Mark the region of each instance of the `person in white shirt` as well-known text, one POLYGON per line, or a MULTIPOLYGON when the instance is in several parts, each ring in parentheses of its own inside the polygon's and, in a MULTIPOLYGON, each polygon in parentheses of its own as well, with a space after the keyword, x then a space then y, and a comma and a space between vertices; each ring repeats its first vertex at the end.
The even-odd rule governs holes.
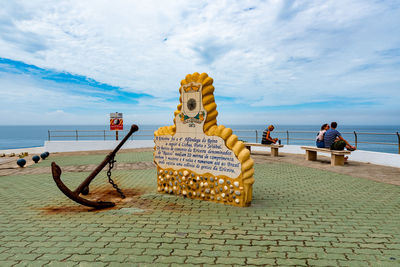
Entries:
POLYGON ((321 129, 318 134, 316 138, 316 146, 319 148, 325 148, 324 137, 325 132, 331 127, 328 126, 330 125, 326 123, 321 126, 321 129))

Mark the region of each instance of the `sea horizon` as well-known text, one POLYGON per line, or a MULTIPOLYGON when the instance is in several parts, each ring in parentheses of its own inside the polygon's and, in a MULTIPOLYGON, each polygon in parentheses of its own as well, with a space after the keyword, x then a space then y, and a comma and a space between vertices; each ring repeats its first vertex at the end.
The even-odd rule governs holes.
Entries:
MULTIPOLYGON (((62 137, 51 136, 50 140, 76 140, 75 132, 68 132, 60 133, 51 131, 74 131, 78 130, 78 140, 105 140, 102 133, 106 133, 106 140, 114 140, 114 133, 108 131, 110 125, 66 125, 18 125, 0 126, 0 150, 24 148, 37 147, 43 146, 48 139, 48 131, 53 135, 62 135, 62 137), (97 137, 84 137, 90 133, 80 132, 87 130, 91 131, 98 130, 97 137), (71 135, 68 137, 64 136, 71 135)), ((355 140, 354 131, 357 133, 358 145, 358 149, 389 153, 398 153, 398 138, 395 133, 400 131, 400 125, 353 125, 339 124, 337 129, 343 133, 343 137, 354 145, 355 140), (393 145, 379 144, 368 144, 362 142, 369 142, 390 143, 393 145), (380 135, 367 135, 361 133, 379 133, 380 135), (392 134, 390 135, 382 135, 383 134, 392 134)), ((282 144, 301 145, 315 145, 313 139, 315 135, 319 130, 320 125, 275 124, 275 130, 272 135, 282 140, 282 144), (288 130, 289 134, 289 143, 286 139, 288 130), (294 133, 297 131, 306 133, 294 133)), ((225 126, 231 128, 236 135, 242 140, 252 142, 260 142, 261 135, 266 126, 263 124, 227 124, 225 126)), ((133 135, 133 140, 149 140, 153 139, 152 132, 160 127, 166 125, 150 124, 139 125, 139 131, 133 135)), ((124 131, 129 129, 130 124, 125 124, 124 131)))
MULTIPOLYGON (((0 127, 9 127, 32 126, 80 126, 78 127, 86 126, 91 127, 95 126, 99 126, 109 128, 109 124, 54 124, 11 124, 7 125, 0 125, 0 127)), ((389 126, 396 127, 400 127, 400 124, 357 124, 339 123, 338 121, 338 127, 343 126, 356 126, 369 127, 369 126, 373 127, 377 126, 378 127, 382 126, 383 127, 389 126)), ((218 121, 218 125, 225 125, 244 126, 263 125, 267 125, 265 124, 241 124, 223 123, 219 123, 218 121)), ((273 123, 274 125, 285 126, 291 126, 295 125, 298 126, 302 125, 307 126, 315 126, 320 124, 286 124, 288 123, 282 124, 277 124, 273 123)), ((171 121, 164 124, 160 123, 161 124, 138 124, 136 125, 143 126, 152 126, 156 125, 165 126, 169 125, 173 123, 172 120, 171 121)), ((124 128, 135 123, 128 123, 124 122, 124 128)), ((327 122, 325 123, 329 123, 331 122, 327 122)))

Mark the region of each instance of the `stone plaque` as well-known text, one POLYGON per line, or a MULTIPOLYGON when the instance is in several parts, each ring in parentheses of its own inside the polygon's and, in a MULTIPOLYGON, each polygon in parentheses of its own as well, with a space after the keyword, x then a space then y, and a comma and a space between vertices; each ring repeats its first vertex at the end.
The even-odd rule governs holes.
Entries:
POLYGON ((159 128, 155 133, 155 144, 154 161, 157 166, 157 180, 159 192, 181 195, 186 197, 224 203, 239 206, 247 206, 251 204, 253 177, 254 171, 253 167, 254 163, 250 156, 250 152, 231 130, 221 125, 217 125, 217 113, 214 97, 213 79, 205 73, 188 75, 181 82, 179 103, 174 114, 174 125, 159 128))

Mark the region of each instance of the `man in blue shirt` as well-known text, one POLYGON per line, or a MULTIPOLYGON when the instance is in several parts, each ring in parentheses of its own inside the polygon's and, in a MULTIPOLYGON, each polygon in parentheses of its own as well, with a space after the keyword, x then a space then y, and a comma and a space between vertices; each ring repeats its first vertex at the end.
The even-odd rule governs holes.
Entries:
POLYGON ((331 128, 327 130, 324 136, 324 138, 325 148, 329 148, 333 150, 343 150, 346 146, 347 150, 352 151, 356 150, 356 148, 348 143, 343 137, 342 137, 340 132, 336 130, 337 126, 337 125, 336 121, 331 123, 331 128))

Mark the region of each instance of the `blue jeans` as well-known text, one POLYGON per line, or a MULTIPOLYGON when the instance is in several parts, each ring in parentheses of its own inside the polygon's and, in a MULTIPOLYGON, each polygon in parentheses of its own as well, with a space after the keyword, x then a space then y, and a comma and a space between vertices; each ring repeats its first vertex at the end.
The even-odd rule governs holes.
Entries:
POLYGON ((316 146, 319 148, 325 148, 325 146, 324 141, 319 141, 317 140, 316 142, 316 146))

